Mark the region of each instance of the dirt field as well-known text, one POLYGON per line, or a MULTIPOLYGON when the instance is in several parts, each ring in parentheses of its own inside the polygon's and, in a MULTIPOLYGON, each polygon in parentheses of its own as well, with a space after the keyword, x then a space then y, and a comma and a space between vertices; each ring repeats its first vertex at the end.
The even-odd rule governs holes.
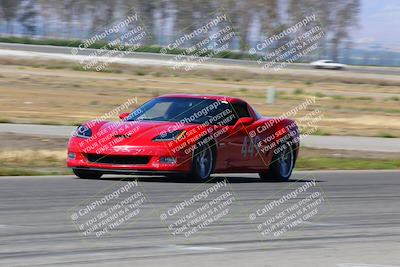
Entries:
MULTIPOLYGON (((319 124, 319 130, 314 134, 327 135, 350 135, 392 137, 400 137, 400 84, 382 78, 365 80, 349 77, 347 72, 344 78, 310 76, 306 77, 283 74, 258 74, 241 71, 196 70, 191 72, 175 72, 168 68, 114 65, 106 72, 101 73, 84 71, 77 65, 71 62, 23 60, 0 58, 0 122, 9 122, 71 125, 99 117, 119 106, 129 99, 136 98, 138 102, 132 108, 143 103, 154 96, 171 93, 219 94, 242 97, 255 107, 262 114, 268 116, 280 115, 300 104, 307 98, 316 97, 316 104, 308 107, 308 111, 318 108, 325 116, 319 124), (274 105, 266 105, 266 89, 271 87, 278 88, 277 100, 274 105)), ((300 112, 296 118, 303 116, 305 112, 300 112)))

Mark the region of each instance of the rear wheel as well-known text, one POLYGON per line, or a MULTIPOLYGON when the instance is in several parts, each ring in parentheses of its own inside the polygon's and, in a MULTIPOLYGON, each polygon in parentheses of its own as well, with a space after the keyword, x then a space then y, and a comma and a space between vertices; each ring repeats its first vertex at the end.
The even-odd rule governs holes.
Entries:
POLYGON ((288 181, 290 177, 293 170, 295 161, 294 158, 294 152, 292 148, 289 144, 286 143, 279 146, 280 152, 274 155, 268 171, 264 173, 259 173, 260 178, 264 181, 271 182, 279 182, 288 181))
POLYGON ((96 171, 88 170, 83 170, 73 169, 74 174, 78 177, 82 179, 97 179, 101 178, 102 174, 102 173, 96 171))

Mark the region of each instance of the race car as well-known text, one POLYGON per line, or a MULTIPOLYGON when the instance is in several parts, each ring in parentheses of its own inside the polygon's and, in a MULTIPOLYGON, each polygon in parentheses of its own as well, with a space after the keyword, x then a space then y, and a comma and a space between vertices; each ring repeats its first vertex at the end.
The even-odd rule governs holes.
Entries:
POLYGON ((171 94, 154 98, 129 113, 120 114, 120 121, 93 120, 80 125, 70 138, 68 146, 67 165, 80 178, 99 178, 104 174, 155 174, 207 181, 212 173, 258 173, 263 181, 283 181, 288 180, 295 165, 299 149, 299 129, 294 121, 284 117, 263 117, 244 101, 238 98, 223 96, 180 94, 171 94))

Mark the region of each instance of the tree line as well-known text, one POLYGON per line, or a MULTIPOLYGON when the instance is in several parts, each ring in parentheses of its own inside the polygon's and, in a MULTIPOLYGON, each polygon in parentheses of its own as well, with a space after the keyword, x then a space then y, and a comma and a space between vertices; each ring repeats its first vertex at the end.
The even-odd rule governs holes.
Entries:
POLYGON ((317 15, 319 22, 324 28, 325 35, 323 40, 320 44, 325 54, 337 59, 341 48, 351 45, 351 30, 357 25, 360 9, 360 0, 226 0, 156 0, 152 1, 144 0, 111 0, 105 1, 91 0, 0 0, 0 7, 1 31, 2 35, 14 35, 33 36, 37 38, 48 38, 79 39, 86 38, 100 26, 117 20, 125 15, 127 11, 133 8, 138 12, 142 21, 153 37, 150 41, 154 44, 162 45, 174 38, 177 32, 183 29, 204 23, 204 19, 215 11, 226 12, 233 26, 242 40, 238 49, 244 51, 255 43, 270 35, 278 32, 292 25, 303 18, 305 14, 313 13, 317 15))

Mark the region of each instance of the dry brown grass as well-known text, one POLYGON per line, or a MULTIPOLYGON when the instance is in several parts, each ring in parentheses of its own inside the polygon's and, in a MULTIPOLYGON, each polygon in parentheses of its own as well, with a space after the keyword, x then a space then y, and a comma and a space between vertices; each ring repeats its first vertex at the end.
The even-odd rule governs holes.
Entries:
POLYGON ((36 167, 46 167, 53 166, 62 167, 65 165, 66 155, 66 150, 36 150, 27 149, 21 150, 0 151, 0 158, 1 166, 5 167, 10 166, 18 166, 25 167, 23 166, 36 167))
POLYGON ((39 150, 26 149, 22 150, 16 150, 0 151, 0 176, 34 175, 66 174, 70 174, 73 172, 66 168, 66 150, 39 150))

